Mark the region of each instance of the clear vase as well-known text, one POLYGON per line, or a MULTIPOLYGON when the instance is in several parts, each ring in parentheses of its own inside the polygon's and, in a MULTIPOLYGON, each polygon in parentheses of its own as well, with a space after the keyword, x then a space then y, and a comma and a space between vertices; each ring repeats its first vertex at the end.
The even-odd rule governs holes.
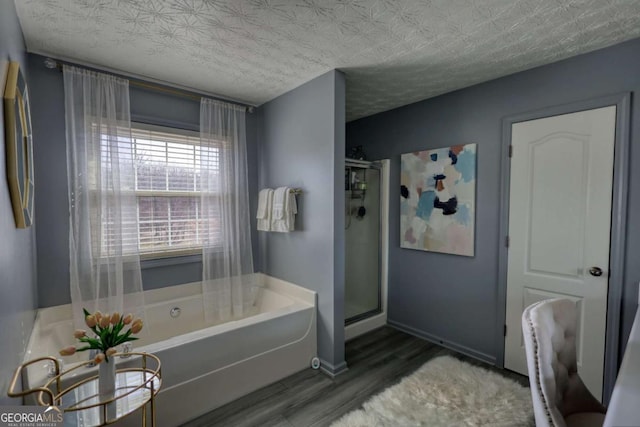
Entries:
POLYGON ((100 397, 112 397, 115 391, 116 385, 116 364, 114 359, 109 357, 108 363, 106 360, 99 364, 99 377, 98 381, 100 397))

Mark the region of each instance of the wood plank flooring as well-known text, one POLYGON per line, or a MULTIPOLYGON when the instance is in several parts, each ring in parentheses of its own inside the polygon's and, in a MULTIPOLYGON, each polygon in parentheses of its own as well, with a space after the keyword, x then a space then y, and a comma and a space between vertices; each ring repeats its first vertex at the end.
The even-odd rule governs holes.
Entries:
POLYGON ((349 370, 333 379, 318 371, 307 369, 254 392, 191 421, 183 426, 192 427, 248 427, 252 426, 269 427, 306 427, 327 426, 345 414, 360 407, 366 400, 410 374, 429 360, 440 355, 452 355, 475 365, 488 368, 528 386, 528 378, 509 371, 496 368, 389 327, 383 327, 346 343, 346 358, 349 370))

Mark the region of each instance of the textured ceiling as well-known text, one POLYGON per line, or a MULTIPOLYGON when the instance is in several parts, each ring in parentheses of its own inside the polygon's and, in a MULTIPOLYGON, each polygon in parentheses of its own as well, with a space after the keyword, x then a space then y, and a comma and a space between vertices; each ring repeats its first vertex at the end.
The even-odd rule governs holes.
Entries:
POLYGON ((351 120, 404 105, 446 92, 640 36, 640 0, 248 0, 15 0, 28 50, 143 75, 259 105, 331 69, 342 69, 347 77, 347 119, 351 120))

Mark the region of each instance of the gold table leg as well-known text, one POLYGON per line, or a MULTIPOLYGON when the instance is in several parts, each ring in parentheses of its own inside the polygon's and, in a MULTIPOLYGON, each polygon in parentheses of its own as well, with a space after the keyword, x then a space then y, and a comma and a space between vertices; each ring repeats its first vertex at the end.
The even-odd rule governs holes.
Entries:
POLYGON ((151 405, 151 427, 155 427, 155 395, 154 388, 155 390, 154 384, 155 386, 154 381, 151 381, 151 397, 150 401, 151 405))

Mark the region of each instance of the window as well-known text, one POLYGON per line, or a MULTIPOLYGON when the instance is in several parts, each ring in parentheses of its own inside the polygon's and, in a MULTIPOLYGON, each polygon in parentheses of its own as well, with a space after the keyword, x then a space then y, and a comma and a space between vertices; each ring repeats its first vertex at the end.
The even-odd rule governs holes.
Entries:
MULTIPOLYGON (((137 242, 129 242, 137 247, 142 258, 154 258, 183 255, 200 252, 202 245, 202 241, 205 222, 201 209, 200 176, 200 157, 203 149, 210 150, 208 154, 213 157, 216 170, 218 164, 219 146, 204 148, 200 147, 200 140, 197 132, 132 123, 132 136, 135 173, 135 193, 137 205, 137 242)), ((218 222, 212 217, 213 227, 218 222)))
MULTIPOLYGON (((133 183, 133 188, 123 189, 119 195, 127 199, 119 205, 110 196, 95 205, 100 213, 101 229, 92 231, 98 235, 93 239, 102 258, 110 256, 119 245, 115 238, 123 235, 123 254, 133 254, 139 252, 141 258, 148 259, 186 255, 200 253, 206 233, 214 239, 213 246, 221 243, 219 219, 215 202, 204 215, 201 205, 200 181, 201 177, 200 162, 207 156, 211 178, 215 182, 219 167, 220 154, 224 143, 219 140, 206 147, 201 147, 199 133, 185 130, 132 123, 130 140, 127 132, 117 132, 117 149, 121 164, 130 164, 130 158, 134 165, 134 178, 126 181, 133 183), (115 223, 124 225, 123 233, 115 232, 115 223), (111 221, 118 213, 123 216, 122 221, 111 221)), ((101 165, 90 162, 90 169, 101 168, 100 174, 93 174, 90 186, 97 188, 101 185, 109 188, 112 172, 111 154, 115 146, 109 143, 108 132, 100 132, 102 143, 99 157, 101 165)), ((98 132, 96 125, 93 132, 98 132)), ((218 194, 211 194, 212 199, 218 194)))

